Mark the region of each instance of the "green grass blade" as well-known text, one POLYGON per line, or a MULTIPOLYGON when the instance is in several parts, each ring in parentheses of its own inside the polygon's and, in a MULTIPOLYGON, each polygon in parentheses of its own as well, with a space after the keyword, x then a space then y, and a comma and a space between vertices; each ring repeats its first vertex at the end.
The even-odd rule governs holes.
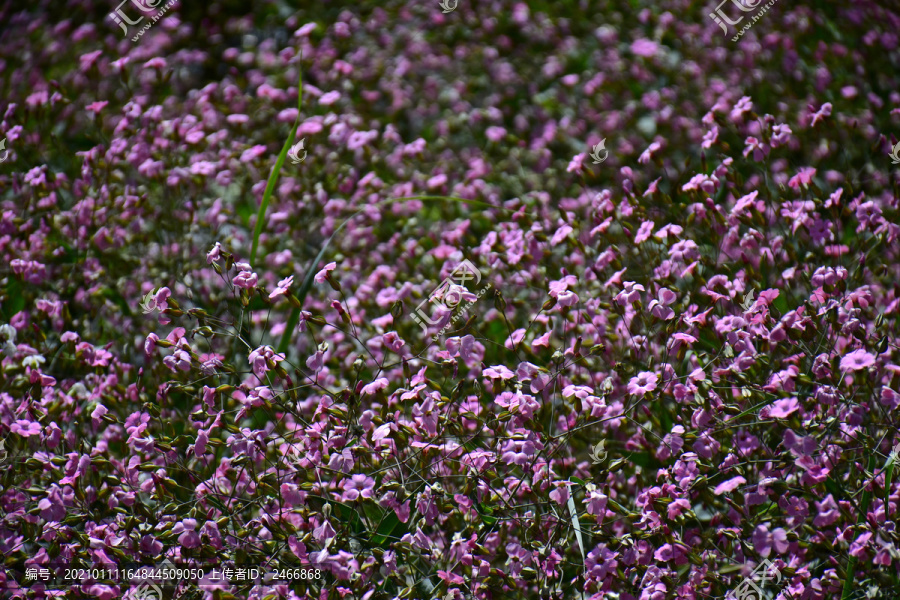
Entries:
POLYGON ((288 138, 283 147, 274 166, 267 183, 262 201, 257 216, 257 220, 254 232, 250 256, 250 264, 254 266, 258 248, 259 238, 262 232, 265 222, 265 217, 272 195, 283 165, 294 140, 296 132, 300 122, 303 91, 302 69, 302 65, 298 65, 299 74, 298 93, 298 114, 291 128, 288 138))

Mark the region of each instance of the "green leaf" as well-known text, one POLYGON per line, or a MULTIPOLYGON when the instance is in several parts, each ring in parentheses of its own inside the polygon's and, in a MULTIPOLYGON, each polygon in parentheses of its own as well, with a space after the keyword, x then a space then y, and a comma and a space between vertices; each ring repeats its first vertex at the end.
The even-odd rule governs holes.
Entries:
POLYGON ((298 102, 298 114, 291 128, 288 138, 281 151, 271 174, 270 175, 259 210, 253 238, 250 256, 250 265, 255 264, 255 260, 258 248, 258 243, 265 221, 265 217, 271 198, 273 192, 289 150, 293 142, 297 128, 299 124, 301 116, 303 90, 302 69, 302 65, 299 65, 298 102))
POLYGON ((654 462, 650 457, 649 453, 634 453, 625 458, 631 462, 640 466, 646 469, 652 468, 654 462))
POLYGON ((7 321, 14 315, 23 310, 26 304, 23 287, 22 283, 14 277, 10 277, 6 289, 6 301, 3 302, 3 309, 4 315, 7 321))
POLYGON ((394 511, 390 511, 378 527, 375 535, 371 538, 371 542, 375 545, 380 546, 387 546, 389 543, 389 537, 396 537, 391 535, 396 528, 401 522, 394 511))
POLYGON ((475 501, 474 505, 481 518, 483 523, 487 526, 493 526, 497 522, 497 518, 489 515, 493 512, 493 510, 475 501))

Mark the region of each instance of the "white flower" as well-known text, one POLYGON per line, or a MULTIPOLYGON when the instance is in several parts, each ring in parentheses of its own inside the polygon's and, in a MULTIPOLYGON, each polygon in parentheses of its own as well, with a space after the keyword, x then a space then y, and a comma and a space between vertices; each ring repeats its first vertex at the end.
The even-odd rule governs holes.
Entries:
POLYGON ((0 336, 2 336, 9 342, 15 342, 17 335, 17 330, 9 324, 0 325, 0 336))
POLYGON ((45 364, 46 360, 43 356, 39 355, 31 355, 24 358, 22 362, 23 366, 34 368, 40 368, 40 365, 45 364))

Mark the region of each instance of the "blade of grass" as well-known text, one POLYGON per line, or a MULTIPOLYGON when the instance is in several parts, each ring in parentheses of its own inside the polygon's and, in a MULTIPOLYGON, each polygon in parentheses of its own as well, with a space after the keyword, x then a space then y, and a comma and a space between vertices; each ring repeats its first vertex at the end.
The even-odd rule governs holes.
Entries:
MULTIPOLYGON (((348 222, 369 208, 358 210, 342 222, 323 245, 320 251, 311 264, 296 295, 302 307, 311 286, 317 269, 332 241, 348 222)), ((413 196, 411 197, 392 198, 380 201, 376 205, 417 200, 424 201, 451 201, 514 212, 507 208, 476 200, 445 196, 413 196)), ((290 314, 282 337, 277 348, 277 353, 285 353, 290 343, 290 337, 299 320, 301 308, 294 308, 290 314)))
POLYGON ((300 113, 302 105, 303 88, 302 71, 302 64, 298 64, 299 75, 298 90, 298 114, 291 128, 288 138, 283 147, 268 180, 257 216, 257 220, 254 232, 250 256, 250 264, 254 266, 258 247, 259 239, 265 223, 265 217, 275 185, 280 175, 281 170, 294 139, 301 118, 300 113))

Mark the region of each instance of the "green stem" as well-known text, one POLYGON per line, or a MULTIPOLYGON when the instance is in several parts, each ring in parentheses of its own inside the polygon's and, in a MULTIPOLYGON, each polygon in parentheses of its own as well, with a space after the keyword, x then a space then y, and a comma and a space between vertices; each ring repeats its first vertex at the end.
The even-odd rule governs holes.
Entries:
POLYGON ((260 208, 258 212, 257 219, 252 242, 250 257, 250 264, 254 266, 258 247, 259 240, 265 221, 265 217, 275 185, 280 175, 281 170, 294 139, 296 131, 300 121, 300 114, 302 103, 303 90, 302 73, 302 65, 298 65, 299 74, 298 93, 298 114, 290 131, 289 136, 280 153, 268 180, 260 208))

